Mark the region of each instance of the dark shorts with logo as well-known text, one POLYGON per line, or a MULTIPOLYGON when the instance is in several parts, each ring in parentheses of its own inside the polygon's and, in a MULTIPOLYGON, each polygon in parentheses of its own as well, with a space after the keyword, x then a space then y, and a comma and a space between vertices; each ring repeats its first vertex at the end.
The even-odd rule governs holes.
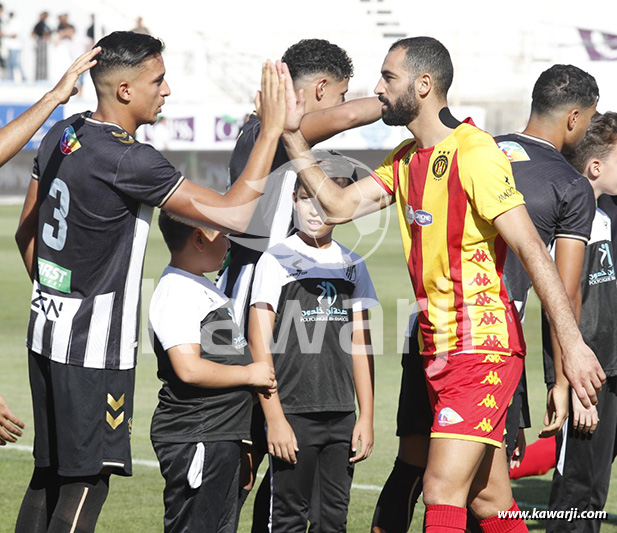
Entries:
POLYGON ((96 369, 58 363, 29 350, 29 372, 33 403, 35 433, 34 446, 35 467, 56 467, 59 475, 70 477, 76 477, 97 475, 102 469, 108 469, 116 474, 130 476, 132 472, 130 441, 132 424, 135 377, 135 369, 123 370, 96 369))

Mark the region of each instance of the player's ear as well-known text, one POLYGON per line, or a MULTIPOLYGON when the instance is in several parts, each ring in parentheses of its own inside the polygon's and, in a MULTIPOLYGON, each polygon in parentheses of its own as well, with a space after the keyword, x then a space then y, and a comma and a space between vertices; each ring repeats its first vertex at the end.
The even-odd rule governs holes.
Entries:
POLYGON ((589 161, 587 165, 587 170, 586 174, 594 180, 599 178, 602 172, 602 168, 603 164, 600 160, 594 158, 589 161))
POLYGON ((580 113, 578 109, 574 109, 569 112, 568 116, 567 125, 569 131, 573 131, 576 126, 577 121, 580 120, 580 113))
POLYGON ((315 87, 315 96, 317 101, 321 101, 322 99, 325 95, 326 88, 328 81, 326 78, 322 78, 317 81, 317 83, 315 87))
POLYGON ((432 78, 430 74, 424 73, 415 80, 415 86, 417 93, 420 97, 424 97, 428 95, 432 89, 432 78))
POLYGON ((123 102, 127 102, 131 101, 132 95, 132 89, 129 82, 123 81, 118 84, 116 92, 119 100, 123 102))
POLYGON ((201 229, 195 228, 191 235, 191 240, 194 248, 201 252, 203 252, 205 244, 205 237, 201 229))

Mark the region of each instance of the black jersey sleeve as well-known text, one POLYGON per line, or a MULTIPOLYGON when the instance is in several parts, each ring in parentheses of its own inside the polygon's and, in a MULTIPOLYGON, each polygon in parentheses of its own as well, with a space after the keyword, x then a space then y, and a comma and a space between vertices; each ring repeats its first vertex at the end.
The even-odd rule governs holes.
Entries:
POLYGON ((577 238, 586 242, 590 239, 592 225, 595 214, 595 199, 592 187, 587 179, 581 177, 569 183, 560 202, 559 209, 559 214, 555 230, 555 238, 577 238))
POLYGON ((260 130, 260 123, 256 116, 251 116, 245 125, 244 125, 238 138, 232 154, 229 166, 229 173, 230 185, 233 185, 242 173, 248 162, 252 150, 258 137, 260 130))
POLYGON ((179 186, 184 178, 159 151, 147 144, 136 143, 129 148, 121 158, 113 184, 122 192, 132 198, 147 205, 161 207, 179 186))

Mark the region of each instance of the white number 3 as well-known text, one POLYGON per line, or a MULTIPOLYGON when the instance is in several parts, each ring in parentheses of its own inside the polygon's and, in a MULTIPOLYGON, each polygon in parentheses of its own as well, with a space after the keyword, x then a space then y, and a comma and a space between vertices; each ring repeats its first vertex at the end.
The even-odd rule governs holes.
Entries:
POLYGON ((68 188, 65 182, 58 178, 55 178, 50 185, 49 196, 58 199, 59 194, 59 207, 53 209, 53 217, 57 222, 57 228, 50 224, 44 223, 42 231, 42 238, 45 244, 51 248, 58 251, 62 250, 65 245, 68 227, 66 219, 69 211, 69 206, 70 196, 68 188), (57 231, 57 235, 53 234, 57 231))

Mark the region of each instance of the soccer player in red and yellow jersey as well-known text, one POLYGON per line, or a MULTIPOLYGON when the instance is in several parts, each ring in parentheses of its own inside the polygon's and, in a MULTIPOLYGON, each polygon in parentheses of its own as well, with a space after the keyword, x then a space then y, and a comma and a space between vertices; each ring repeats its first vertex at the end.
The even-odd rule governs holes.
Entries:
POLYGON ((517 191, 508 161, 504 158, 489 135, 469 124, 456 122, 448 111, 446 97, 454 72, 448 51, 435 39, 420 36, 395 42, 385 59, 376 92, 382 102, 382 118, 387 125, 405 125, 414 136, 391 153, 373 175, 344 190, 326 178, 315 163, 298 128, 299 119, 293 111, 288 112, 284 143, 309 194, 317 198, 329 223, 342 223, 396 203, 403 240, 404 253, 420 308, 420 334, 427 384, 434 412, 427 469, 424 478, 424 501, 427 509, 425 530, 431 533, 465 531, 467 502, 485 532, 528 531, 521 519, 499 520, 497 512, 518 509, 512 499, 502 438, 505 419, 505 410, 521 374, 524 345, 517 314, 509 303, 501 274, 507 244, 518 256, 526 268, 556 330, 563 352, 562 356, 567 377, 585 406, 594 403, 605 376, 592 351, 583 342, 558 274, 525 209, 523 198, 517 191))

